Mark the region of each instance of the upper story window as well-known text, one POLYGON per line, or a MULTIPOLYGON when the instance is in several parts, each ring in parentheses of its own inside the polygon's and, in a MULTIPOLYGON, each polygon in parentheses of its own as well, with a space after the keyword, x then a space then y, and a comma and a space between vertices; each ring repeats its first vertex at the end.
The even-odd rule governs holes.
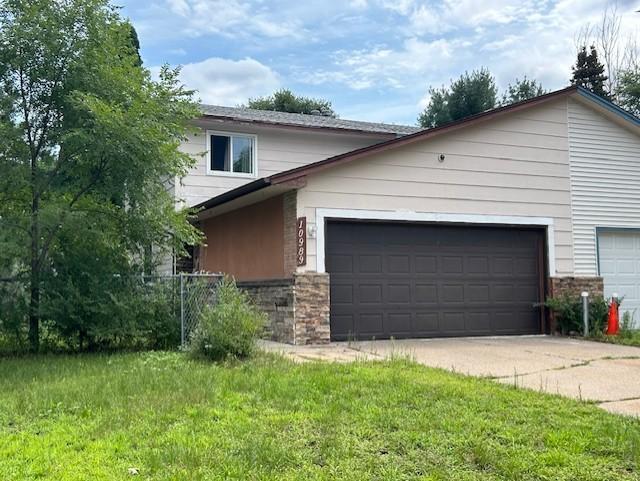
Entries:
POLYGON ((256 136, 247 134, 243 134, 223 132, 207 131, 207 173, 212 174, 231 175, 236 176, 255 177, 257 173, 256 148, 256 136))

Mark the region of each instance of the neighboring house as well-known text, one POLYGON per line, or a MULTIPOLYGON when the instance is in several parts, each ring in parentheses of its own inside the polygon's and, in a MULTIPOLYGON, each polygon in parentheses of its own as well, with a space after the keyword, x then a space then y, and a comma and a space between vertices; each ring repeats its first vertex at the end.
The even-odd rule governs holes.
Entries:
POLYGON ((207 239, 196 255, 196 269, 230 273, 271 316, 271 337, 287 342, 304 343, 351 339, 516 334, 532 334, 550 331, 549 321, 540 304, 547 295, 588 290, 594 295, 603 294, 625 294, 625 308, 640 307, 640 120, 583 89, 572 87, 436 128, 412 133, 402 127, 355 123, 333 119, 232 109, 203 119, 201 127, 212 130, 187 146, 192 153, 206 151, 197 173, 184 179, 180 192, 192 202, 201 199, 199 221, 207 239), (239 169, 253 162, 253 178, 228 178, 206 170, 230 165, 229 144, 239 169), (252 161, 236 153, 250 144, 252 161), (237 133, 239 139, 220 136, 217 131, 237 133))

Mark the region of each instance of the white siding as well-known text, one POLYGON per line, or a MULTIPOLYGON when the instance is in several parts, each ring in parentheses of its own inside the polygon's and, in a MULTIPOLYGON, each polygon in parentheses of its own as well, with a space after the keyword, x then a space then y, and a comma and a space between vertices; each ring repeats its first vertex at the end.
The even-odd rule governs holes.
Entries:
POLYGON ((569 99, 568 111, 569 138, 575 275, 598 275, 596 236, 596 227, 640 227, 640 137, 613 122, 591 108, 573 99, 569 99))
MULTIPOLYGON (((552 218, 555 232, 554 248, 557 275, 572 275, 573 266, 567 127, 567 101, 560 100, 546 105, 515 113, 479 126, 471 127, 436 138, 371 156, 309 176, 305 187, 298 191, 298 215, 305 215, 309 224, 314 226, 317 208, 381 210, 386 211, 407 211, 441 214, 461 214, 552 218), (447 157, 443 163, 437 161, 442 152, 447 157)), ((308 239, 308 270, 316 270, 316 239, 308 239)))
POLYGON ((226 122, 202 121, 197 124, 200 129, 195 135, 190 135, 187 142, 182 144, 181 149, 196 158, 196 165, 179 182, 176 189, 177 201, 183 201, 188 205, 194 205, 256 179, 304 165, 388 139, 391 136, 370 135, 350 133, 319 132, 300 129, 291 129, 251 126, 226 122), (206 129, 253 134, 257 135, 258 172, 254 178, 208 175, 206 171, 206 129))

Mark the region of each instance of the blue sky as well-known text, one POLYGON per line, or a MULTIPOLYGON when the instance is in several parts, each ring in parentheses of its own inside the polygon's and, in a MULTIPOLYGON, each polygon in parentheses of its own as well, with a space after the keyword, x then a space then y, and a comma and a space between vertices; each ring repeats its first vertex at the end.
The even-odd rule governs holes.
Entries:
MULTIPOLYGON (((441 86, 465 71, 487 66, 495 76, 499 87, 503 88, 517 77, 537 78, 549 91, 567 86, 575 53, 575 36, 583 25, 598 22, 606 5, 605 1, 583 0, 447 0, 439 2, 406 0, 119 0, 124 15, 132 20, 139 34, 145 65, 153 69, 164 63, 183 66, 182 79, 186 85, 197 90, 202 102, 234 106, 251 97, 266 95, 281 87, 291 88, 296 93, 330 99, 341 118, 413 124, 428 100, 428 85, 441 86)), ((638 32, 640 25, 639 0, 617 2, 624 34, 638 32)))

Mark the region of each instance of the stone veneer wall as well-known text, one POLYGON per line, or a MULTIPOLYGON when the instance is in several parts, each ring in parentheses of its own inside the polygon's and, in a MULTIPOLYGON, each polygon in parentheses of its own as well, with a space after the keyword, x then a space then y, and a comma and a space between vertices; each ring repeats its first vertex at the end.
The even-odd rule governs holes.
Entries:
POLYGON ((253 300, 257 307, 268 315, 269 321, 265 333, 265 338, 292 344, 294 343, 294 279, 275 279, 277 280, 253 281, 241 281, 237 282, 238 287, 246 291, 253 300))
POLYGON ((602 277, 552 277, 550 280, 550 296, 555 297, 561 296, 566 294, 580 298, 581 292, 585 291, 589 293, 590 297, 603 296, 604 292, 604 286, 602 277))
POLYGON ((323 344, 330 342, 330 318, 329 275, 325 273, 306 272, 304 273, 294 274, 295 286, 295 344, 323 344))
MULTIPOLYGON (((551 277, 549 285, 549 297, 556 297, 568 295, 579 299, 583 291, 588 292, 591 298, 604 295, 604 286, 602 277, 551 277)), ((556 333, 557 329, 557 322, 553 313, 549 314, 549 327, 552 334, 556 333)))
POLYGON ((236 283, 239 287, 247 292, 259 308, 268 315, 270 321, 265 333, 265 337, 275 341, 293 344, 322 344, 330 342, 329 299, 329 274, 311 273, 294 274, 292 278, 257 281, 244 281, 236 283))

